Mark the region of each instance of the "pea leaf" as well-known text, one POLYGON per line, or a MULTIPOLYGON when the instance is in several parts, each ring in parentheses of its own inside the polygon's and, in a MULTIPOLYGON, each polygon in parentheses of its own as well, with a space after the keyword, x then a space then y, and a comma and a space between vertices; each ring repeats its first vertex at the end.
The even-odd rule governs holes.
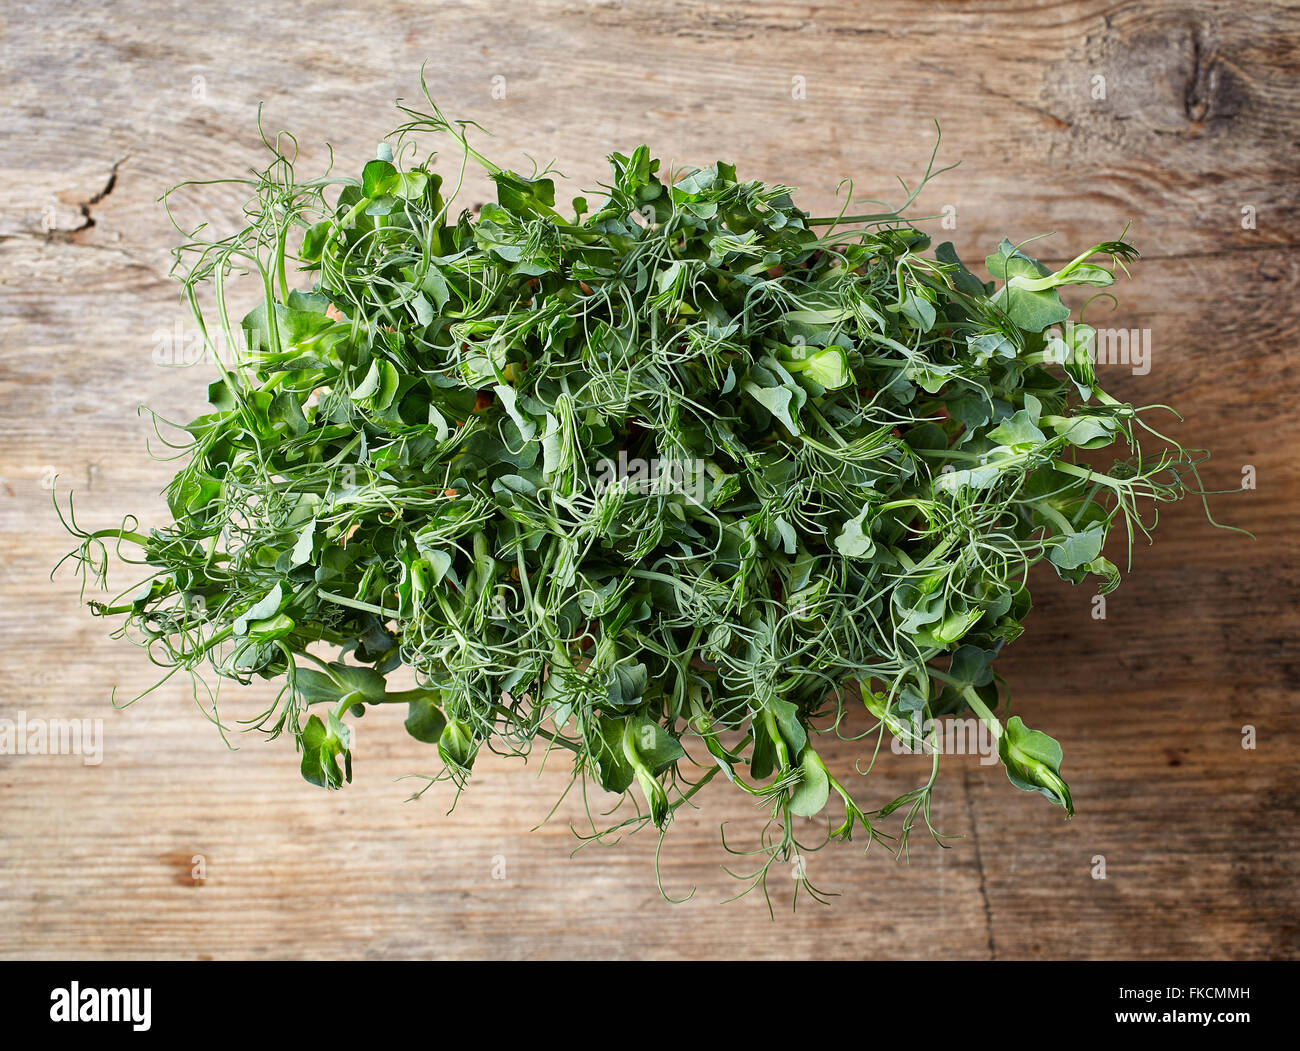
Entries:
POLYGON ((788 747, 792 757, 799 757, 807 743, 807 734, 800 717, 798 707, 791 702, 778 698, 771 698, 766 701, 766 707, 770 709, 775 717, 781 735, 788 747))
POLYGON ((291 563, 295 566, 308 562, 312 558, 316 527, 316 520, 312 519, 304 528, 291 552, 291 563))
POLYGON ((685 752, 676 738, 657 722, 643 714, 631 718, 630 723, 633 729, 632 733, 636 743, 636 752, 646 767, 656 774, 685 756, 685 752))
POLYGON ((814 749, 806 748, 800 762, 800 781, 790 798, 790 809, 792 814, 802 817, 813 817, 825 807, 829 797, 829 781, 826 769, 822 761, 814 749))
POLYGON ((244 635, 247 631, 247 627, 250 622, 263 620, 276 614, 284 603, 283 588, 280 583, 276 583, 264 596, 247 608, 245 612, 235 618, 233 626, 235 635, 244 635))
POLYGON ((791 413, 791 403, 794 393, 790 388, 777 386, 771 387, 761 387, 752 382, 747 381, 742 384, 742 389, 780 421, 789 433, 793 436, 799 435, 799 427, 791 413))
POLYGON ((1049 550, 1049 560, 1060 569, 1074 569, 1095 560, 1099 555, 1106 536, 1106 529, 1104 523, 1096 523, 1086 529, 1069 534, 1049 550))
POLYGON ((1074 810, 1070 790, 1060 774, 1062 751, 1059 743, 1045 733, 1027 728, 1017 715, 1009 720, 999 741, 999 754, 1013 784, 1024 791, 1038 791, 1052 801, 1066 808, 1067 816, 1073 816, 1074 810))
POLYGON ((476 750, 472 729, 468 723, 455 718, 448 718, 438 740, 438 754, 446 765, 459 771, 468 771, 474 761, 476 750))
POLYGON ((350 754, 333 727, 329 728, 317 715, 310 715, 299 735, 300 746, 302 750, 301 771, 304 778, 311 783, 322 787, 334 789, 342 787, 346 774, 340 769, 338 759, 343 756, 347 768, 346 781, 351 781, 350 754))
POLYGON ((437 703, 438 694, 432 691, 428 691, 408 703, 408 716, 403 724, 410 736, 419 741, 431 744, 438 744, 447 722, 437 703))
POLYGON ((989 439, 1004 446, 1015 452, 1023 452, 1043 443, 1046 439, 1044 434, 1035 426, 1026 410, 1022 409, 988 432, 989 439))
POLYGON ((875 553, 875 545, 864 523, 871 509, 869 505, 864 505, 858 515, 846 522, 835 542, 836 549, 845 557, 856 558, 869 558, 875 553))
POLYGON ((602 788, 609 792, 622 793, 629 788, 634 778, 633 768, 623 752, 623 721, 601 716, 596 721, 596 735, 593 743, 592 756, 595 767, 595 775, 602 788))
POLYGON ((1038 333, 1067 319, 1071 314, 1053 287, 1039 288, 1033 286, 1035 279, 1050 276, 1047 268, 1023 253, 1008 241, 1004 239, 999 246, 998 252, 985 258, 987 269, 994 278, 1005 282, 989 302, 1004 311, 1011 322, 1021 329, 1033 333, 1038 333))

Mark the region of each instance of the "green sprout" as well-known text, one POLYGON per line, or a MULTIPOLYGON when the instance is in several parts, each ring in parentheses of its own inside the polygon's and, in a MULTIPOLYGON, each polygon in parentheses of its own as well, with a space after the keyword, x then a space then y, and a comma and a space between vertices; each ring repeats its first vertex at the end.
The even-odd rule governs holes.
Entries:
MULTIPOLYGON (((162 438, 182 465, 166 492, 171 521, 142 533, 133 521, 88 533, 60 508, 84 582, 105 586, 110 554, 143 574, 114 599, 90 604, 168 671, 193 675, 195 698, 220 727, 213 680, 272 680, 280 691, 253 725, 296 742, 305 779, 333 790, 353 778, 352 722, 376 706, 399 705, 412 739, 435 747, 443 768, 420 781, 465 787, 480 749, 526 758, 539 745, 572 761, 573 782, 621 795, 625 815, 578 837, 585 843, 649 825, 663 831, 718 773, 766 814, 755 844, 725 849, 758 865, 740 877, 766 894, 771 867, 860 832, 902 854, 915 821, 928 827, 940 755, 922 787, 871 807, 827 767, 813 741, 844 728, 859 703, 872 729, 853 737, 913 741, 920 720, 971 711, 992 730, 1010 781, 1074 812, 1057 742, 1012 716, 993 658, 1023 631, 1030 568, 1044 561, 1063 579, 1114 589, 1121 570, 1102 553, 1114 526, 1148 538, 1160 505, 1202 490, 1197 469, 1207 454, 1182 448, 1146 422, 1160 407, 1123 404, 1101 389, 1088 354, 1089 327, 1052 334, 1070 315, 1062 289, 1107 287, 1138 253, 1123 240, 1100 242, 1054 272, 1007 240, 986 260, 987 282, 902 216, 934 168, 896 211, 812 219, 784 186, 741 180, 730 163, 665 172, 645 147, 612 155, 601 201, 558 208, 550 169, 523 175, 492 164, 468 142, 475 126, 446 119, 424 92, 432 112, 412 110, 358 177, 297 178, 295 142, 262 137, 273 159, 252 177, 229 181, 249 191, 242 229, 221 239, 200 226, 175 252, 183 296, 221 374, 208 390, 212 410, 162 438), (468 165, 484 167, 497 192, 475 215, 452 207, 468 165), (228 282, 244 274, 259 283, 261 303, 238 322, 229 315, 228 282), (661 485, 609 465, 690 465, 661 485), (437 169, 428 138, 451 144, 454 162, 437 169), (416 686, 396 690, 387 677, 402 667, 416 686), (811 846, 795 840, 798 827, 822 829, 811 846), (881 825, 898 810, 905 821, 893 834, 881 825)), ((825 899, 801 874, 795 888, 825 899)))

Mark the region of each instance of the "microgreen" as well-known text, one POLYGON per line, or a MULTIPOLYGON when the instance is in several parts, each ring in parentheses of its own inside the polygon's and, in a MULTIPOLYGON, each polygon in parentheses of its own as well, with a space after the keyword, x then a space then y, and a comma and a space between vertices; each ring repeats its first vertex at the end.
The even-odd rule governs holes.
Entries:
POLYGON ((666 172, 645 146, 612 156, 602 201, 558 206, 552 171, 524 175, 493 165, 429 99, 429 114, 413 109, 359 176, 298 180, 292 140, 267 141, 272 163, 249 179, 245 227, 223 239, 195 230, 175 252, 183 294, 209 346, 244 344, 208 391, 212 408, 167 441, 184 463, 166 491, 171 523, 84 532, 68 509, 80 572, 102 586, 111 552, 144 573, 115 599, 90 604, 169 671, 186 670, 220 725, 210 678, 278 682, 279 694, 254 725, 295 740, 306 780, 333 789, 353 778, 354 724, 373 707, 394 705, 414 741, 435 747, 441 767, 420 783, 466 785, 481 749, 524 757, 535 748, 566 755, 590 805, 595 787, 624 796, 623 814, 581 838, 669 822, 719 773, 767 815, 755 842, 725 847, 752 864, 738 875, 764 892, 773 864, 820 845, 797 842, 800 827, 821 827, 820 839, 882 841, 901 853, 918 818, 928 826, 939 752, 923 785, 899 798, 859 803, 868 790, 827 768, 817 742, 864 705, 868 739, 920 742, 922 720, 970 711, 992 731, 1010 781, 1074 812, 1057 742, 1013 716, 993 658, 1023 631, 1030 568, 1043 561, 1064 579, 1114 589, 1121 570, 1102 553, 1112 528, 1148 537, 1159 505, 1200 490, 1197 454, 1158 434, 1140 409, 1102 391, 1087 352, 1087 326, 1053 333, 1070 315, 1062 289, 1107 287, 1137 252, 1123 240, 1098 243, 1055 272, 1006 240, 986 259, 987 283, 896 211, 815 220, 795 205, 790 188, 742 180, 730 163, 666 172), (476 216, 452 209, 466 164, 481 164, 498 191, 476 216), (258 282, 263 302, 236 323, 228 313, 227 281, 244 273, 258 282), (453 145, 450 166, 423 152, 429 135, 453 145), (398 690, 389 676, 404 665, 416 685, 398 690))

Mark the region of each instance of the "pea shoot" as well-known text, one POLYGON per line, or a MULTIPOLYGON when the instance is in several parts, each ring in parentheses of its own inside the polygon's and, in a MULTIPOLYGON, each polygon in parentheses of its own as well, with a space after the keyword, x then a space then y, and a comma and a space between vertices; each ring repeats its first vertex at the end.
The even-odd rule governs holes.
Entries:
POLYGON ((1197 493, 1203 452, 1184 449, 1151 423, 1162 407, 1123 404, 1100 388, 1090 351, 1095 333, 1064 305, 1061 288, 1106 289, 1138 254, 1124 239, 1097 243, 1054 272, 1008 240, 986 258, 987 282, 903 216, 925 179, 897 210, 816 218, 796 207, 789 187, 741 180, 730 163, 667 172, 645 147, 612 155, 601 201, 557 208, 553 171, 507 171, 470 145, 475 126, 446 119, 425 93, 431 113, 401 106, 403 121, 357 177, 297 178, 292 140, 265 140, 273 160, 249 179, 244 228, 226 238, 194 230, 176 250, 175 274, 221 374, 208 390, 211 410, 166 437, 183 465, 166 490, 171 523, 85 531, 59 508, 79 544, 69 557, 86 581, 103 587, 114 556, 144 573, 113 599, 90 603, 171 675, 183 669, 218 724, 213 680, 273 680, 280 690, 255 726, 295 741, 305 779, 332 790, 352 780, 356 722, 375 707, 394 705, 414 741, 436 748, 439 769, 419 782, 464 788, 482 749, 524 758, 539 748, 572 762, 574 783, 625 797, 611 828, 593 818, 587 841, 650 825, 662 831, 718 775, 760 807, 764 826, 748 845, 723 836, 747 889, 766 887, 773 865, 833 839, 879 841, 902 853, 918 820, 928 827, 940 753, 923 785, 899 798, 864 802, 871 790, 822 761, 818 739, 847 732, 857 709, 868 754, 890 738, 924 744, 923 721, 970 712, 989 728, 1011 783, 1074 813, 1058 742, 1009 713, 1008 691, 992 665, 1030 611, 1029 570, 1044 561, 1063 579, 1113 590, 1122 574, 1102 549, 1117 523, 1128 541, 1149 537, 1160 505, 1197 493), (497 189, 477 215, 452 209, 467 165, 481 165, 497 189), (262 303, 237 322, 228 314, 227 283, 242 274, 258 282, 262 303), (425 150, 430 137, 453 147, 449 165, 425 150))

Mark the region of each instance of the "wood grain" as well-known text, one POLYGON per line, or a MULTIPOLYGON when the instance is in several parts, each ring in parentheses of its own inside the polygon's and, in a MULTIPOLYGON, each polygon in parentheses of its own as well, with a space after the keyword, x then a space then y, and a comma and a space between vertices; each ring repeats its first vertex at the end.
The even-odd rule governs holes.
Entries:
MULTIPOLYGON (((921 3, 492 2, 279 5, 130 3, 107 10, 69 2, 7 10, 0 25, 0 594, 0 716, 102 718, 106 743, 100 766, 65 757, 0 756, 0 957, 990 958, 1293 958, 1300 955, 1297 602, 1297 358, 1300 8, 1281 3, 921 3), (535 831, 568 780, 564 768, 484 760, 454 814, 443 796, 407 803, 402 775, 431 767, 430 757, 382 712, 360 724, 356 784, 330 795, 301 782, 288 744, 241 737, 231 752, 174 682, 125 710, 107 702, 149 686, 148 666, 80 608, 72 578, 45 576, 67 544, 50 510, 49 477, 76 488, 84 521, 106 527, 128 510, 156 523, 169 470, 143 453, 151 429, 138 404, 179 420, 201 411, 206 375, 153 364, 155 335, 183 317, 168 270, 175 237, 156 200, 175 181, 239 172, 262 159, 253 119, 298 135, 304 173, 324 163, 326 140, 349 171, 369 157, 423 64, 443 110, 493 130, 489 153, 504 164, 554 158, 577 192, 602 178, 604 153, 643 142, 677 162, 733 159, 745 175, 793 183, 815 213, 835 209, 838 180, 851 175, 860 197, 899 197, 894 175, 916 180, 943 126, 941 161, 962 160, 921 195, 919 215, 955 208, 961 255, 978 260, 1001 238, 1057 232, 1042 254, 1060 259, 1128 224, 1144 255, 1110 325, 1151 329, 1156 350, 1149 376, 1107 372, 1120 398, 1177 405, 1179 439, 1213 449, 1206 486, 1232 489, 1253 464, 1259 488, 1215 503, 1216 514, 1255 531, 1256 541, 1209 529, 1194 503, 1170 508, 1101 621, 1091 617, 1090 593, 1038 574, 1029 629, 1001 662, 1022 714, 1063 741, 1080 816, 1070 822, 975 758, 951 757, 933 817, 956 840, 944 851, 917 837, 908 865, 876 849, 830 848, 807 859, 810 876, 842 897, 792 914, 782 887, 775 922, 757 898, 719 907, 736 886, 719 868, 718 823, 752 826, 750 804, 715 785, 672 827, 661 861, 665 890, 697 896, 679 907, 659 899, 648 836, 570 853, 582 806, 572 798, 535 831), (1256 728, 1258 748, 1242 749, 1245 725, 1256 728)), ((880 801, 915 783, 921 758, 885 756, 869 783, 880 801)), ((219 185, 190 194, 180 219, 236 217, 240 194, 219 185)), ((222 695, 227 720, 251 716, 268 695, 256 687, 222 695)), ((857 753, 839 744, 827 759, 848 772, 857 753)))

